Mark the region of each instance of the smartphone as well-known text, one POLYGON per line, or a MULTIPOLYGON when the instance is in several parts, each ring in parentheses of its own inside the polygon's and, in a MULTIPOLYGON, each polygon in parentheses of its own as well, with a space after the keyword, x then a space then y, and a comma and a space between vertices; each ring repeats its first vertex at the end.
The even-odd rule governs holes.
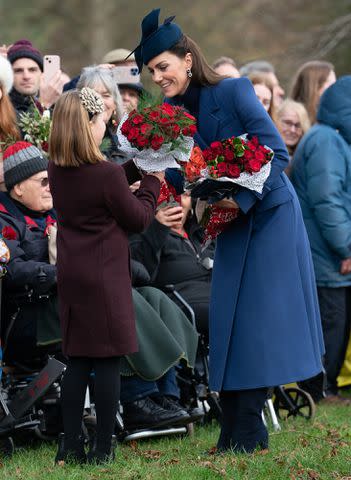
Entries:
POLYGON ((139 83, 140 81, 140 76, 139 71, 137 66, 117 66, 112 69, 113 76, 117 84, 139 83))
POLYGON ((52 78, 60 69, 60 56, 56 55, 45 55, 43 61, 43 72, 46 82, 48 83, 52 78))

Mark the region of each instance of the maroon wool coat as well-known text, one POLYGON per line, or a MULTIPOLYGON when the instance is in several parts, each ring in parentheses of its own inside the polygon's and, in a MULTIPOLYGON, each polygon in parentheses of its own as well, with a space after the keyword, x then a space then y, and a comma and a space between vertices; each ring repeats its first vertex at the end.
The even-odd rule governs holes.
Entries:
POLYGON ((57 256, 57 271, 60 319, 63 338, 63 353, 70 356, 107 357, 124 355, 137 351, 137 345, 132 298, 128 236, 128 232, 141 232, 153 220, 161 182, 156 177, 148 175, 142 179, 140 188, 136 195, 132 194, 128 184, 140 179, 138 171, 132 161, 122 166, 105 161, 97 164, 85 164, 79 167, 59 167, 50 162, 48 170, 51 190, 58 217, 57 256))

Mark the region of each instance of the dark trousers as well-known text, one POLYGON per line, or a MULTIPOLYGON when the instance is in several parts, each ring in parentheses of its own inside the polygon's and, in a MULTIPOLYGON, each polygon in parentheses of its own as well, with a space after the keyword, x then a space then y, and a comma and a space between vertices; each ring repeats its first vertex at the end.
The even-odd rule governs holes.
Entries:
POLYGON ((171 367, 158 381, 148 381, 141 378, 136 375, 130 376, 121 376, 121 392, 120 399, 122 404, 133 402, 146 397, 146 396, 165 395, 174 397, 178 399, 180 398, 180 392, 177 384, 175 368, 171 367))
POLYGON ((222 451, 231 450, 235 452, 244 452, 248 453, 253 452, 256 448, 263 449, 268 448, 268 432, 263 422, 262 413, 267 396, 268 388, 255 389, 238 391, 222 391, 220 394, 220 402, 222 410, 222 418, 220 435, 217 446, 218 450, 222 451))
POLYGON ((337 379, 344 360, 350 334, 351 320, 351 287, 330 288, 324 287, 317 287, 326 354, 324 358, 325 378, 320 375, 299 383, 300 386, 311 394, 316 401, 318 401, 323 398, 323 390, 328 394, 336 394, 338 390, 337 385, 337 379))

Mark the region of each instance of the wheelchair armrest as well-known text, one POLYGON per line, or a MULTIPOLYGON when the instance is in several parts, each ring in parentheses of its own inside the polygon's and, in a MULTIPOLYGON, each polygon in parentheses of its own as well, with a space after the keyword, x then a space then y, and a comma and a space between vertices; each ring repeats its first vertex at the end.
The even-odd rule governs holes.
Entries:
POLYGON ((195 313, 193 309, 190 305, 176 289, 174 285, 170 284, 165 286, 164 285, 163 289, 165 293, 170 293, 175 296, 178 300, 184 307, 189 313, 190 317, 190 320, 195 329, 196 329, 195 313))

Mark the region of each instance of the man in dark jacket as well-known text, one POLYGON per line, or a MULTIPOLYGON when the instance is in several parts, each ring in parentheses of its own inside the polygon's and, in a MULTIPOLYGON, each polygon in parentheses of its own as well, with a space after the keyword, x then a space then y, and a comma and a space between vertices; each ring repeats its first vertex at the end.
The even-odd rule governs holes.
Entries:
POLYGON ((7 148, 4 153, 4 178, 8 193, 0 193, 0 229, 7 227, 7 241, 11 254, 11 259, 7 268, 8 272, 4 280, 2 332, 6 360, 29 361, 40 354, 44 346, 53 345, 57 346, 60 340, 59 324, 56 306, 56 266, 49 264, 47 228, 56 221, 47 176, 47 160, 36 147, 26 142, 18 142, 12 146, 7 148))
POLYGON ((47 83, 42 75, 43 69, 43 55, 34 47, 30 41, 22 39, 16 42, 7 50, 7 57, 12 65, 14 76, 14 85, 9 95, 14 107, 18 114, 26 112, 31 109, 36 107, 42 114, 44 110, 50 109, 54 104, 62 93, 64 81, 61 76, 61 71, 57 72, 47 83))

